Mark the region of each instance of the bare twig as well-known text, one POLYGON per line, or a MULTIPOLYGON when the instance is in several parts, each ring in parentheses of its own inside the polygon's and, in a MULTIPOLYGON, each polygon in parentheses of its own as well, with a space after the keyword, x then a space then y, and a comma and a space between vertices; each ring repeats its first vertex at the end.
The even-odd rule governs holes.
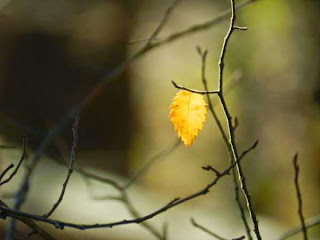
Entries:
POLYGON ((304 239, 304 240, 308 240, 307 231, 303 214, 302 205, 303 204, 302 200, 302 196, 299 185, 298 181, 299 173, 298 157, 298 153, 297 152, 294 156, 293 160, 294 172, 295 172, 294 181, 297 196, 298 206, 298 214, 300 219, 302 231, 304 239))
POLYGON ((4 206, 0 206, 1 214, 5 216, 18 217, 25 217, 37 221, 49 224, 54 226, 58 229, 63 229, 66 227, 70 228, 74 228, 82 230, 90 229, 103 228, 110 228, 121 225, 136 224, 141 223, 150 219, 176 206, 201 196, 207 194, 213 186, 217 184, 220 179, 225 176, 228 175, 231 170, 238 162, 242 160, 244 156, 256 147, 257 143, 256 141, 252 146, 239 157, 237 161, 232 164, 227 168, 218 176, 215 177, 214 180, 201 190, 183 198, 176 198, 171 201, 167 204, 159 209, 147 215, 130 220, 124 220, 116 222, 109 223, 95 224, 78 224, 66 222, 61 221, 47 218, 39 215, 31 214, 16 210, 8 208, 4 206))
MULTIPOLYGON (((140 39, 134 40, 128 42, 128 45, 132 45, 142 43, 146 43, 144 42, 150 41, 150 38, 144 38, 140 39)), ((157 38, 153 38, 153 41, 157 40, 157 38)))
POLYGON ((202 169, 208 171, 213 171, 216 175, 217 176, 221 174, 219 171, 212 167, 213 166, 207 165, 209 166, 203 166, 202 169))
MULTIPOLYGON (((32 220, 26 217, 20 216, 13 216, 16 219, 22 222, 28 226, 29 226, 33 233, 38 235, 42 237, 44 239, 49 240, 53 240, 56 239, 52 236, 50 234, 40 227, 32 220)), ((0 217, 5 219, 7 216, 11 217, 12 215, 9 213, 4 215, 1 214, 0 217)), ((1 199, 0 202, 0 206, 4 206, 4 207, 8 208, 8 207, 1 199)))
POLYGON ((25 137, 23 137, 22 145, 23 151, 22 156, 21 156, 18 164, 14 170, 7 179, 6 179, 2 181, 2 179, 7 172, 12 168, 15 166, 13 164, 10 164, 3 172, 0 177, 0 186, 10 181, 17 173, 22 163, 26 156, 26 152, 27 138, 25 137))
MULTIPOLYGON (((205 22, 198 24, 196 24, 187 28, 186 29, 172 34, 162 39, 155 41, 156 40, 154 37, 153 41, 152 48, 157 48, 155 47, 161 46, 165 44, 170 43, 181 38, 206 30, 214 26, 219 23, 228 18, 231 12, 230 10, 226 10, 217 16, 205 22)), ((236 6, 236 10, 239 10, 251 4, 258 0, 248 0, 241 3, 236 6)), ((146 39, 141 39, 130 42, 129 44, 131 43, 133 44, 143 42, 150 41, 150 38, 144 38, 146 39)))
MULTIPOLYGON (((234 162, 237 162, 238 154, 235 142, 234 133, 232 123, 232 118, 229 111, 224 98, 223 78, 224 70, 224 60, 228 43, 231 35, 233 31, 239 29, 234 27, 236 19, 236 12, 234 2, 234 0, 231 0, 231 13, 230 24, 229 29, 224 39, 223 45, 219 59, 219 94, 218 94, 226 119, 228 128, 229 138, 229 149, 231 149, 232 156, 234 162)), ((242 190, 246 200, 249 213, 254 226, 254 231, 258 240, 262 239, 260 234, 258 222, 257 218, 252 205, 251 198, 248 190, 243 172, 240 164, 238 162, 237 168, 240 184, 242 190)))
MULTIPOLYGON (((125 205, 133 218, 140 218, 141 215, 138 212, 131 201, 128 196, 125 188, 115 181, 109 178, 101 177, 92 173, 90 173, 84 170, 79 168, 74 169, 82 175, 90 179, 98 181, 102 183, 107 184, 113 187, 118 190, 121 196, 115 197, 110 197, 109 195, 107 199, 111 200, 115 200, 122 201, 125 205)), ((157 238, 160 240, 163 240, 165 237, 161 235, 162 234, 151 225, 147 222, 143 222, 140 224, 144 227, 157 238)), ((99 200, 106 200, 105 196, 102 198, 97 199, 99 200)))
MULTIPOLYGON (((291 229, 285 233, 280 236, 277 240, 285 240, 303 231, 302 225, 295 227, 291 229)), ((305 227, 307 229, 315 226, 320 225, 320 215, 306 220, 305 227)))
POLYGON ((241 237, 231 239, 234 240, 241 240, 245 239, 245 236, 241 236, 241 237))
MULTIPOLYGON (((208 234, 213 237, 214 237, 219 240, 229 240, 225 238, 224 238, 217 234, 213 232, 207 228, 202 225, 201 225, 194 220, 194 218, 191 218, 190 220, 193 226, 200 229, 208 234)), ((245 239, 245 236, 241 236, 241 237, 234 238, 231 240, 240 240, 245 239)))
MULTIPOLYGON (((132 217, 137 218, 141 216, 136 209, 135 209, 126 192, 131 185, 149 169, 151 165, 155 163, 158 160, 166 156, 174 151, 180 145, 181 141, 175 139, 173 143, 150 159, 139 171, 128 180, 126 184, 122 186, 113 180, 108 178, 104 178, 91 173, 86 172, 82 169, 78 168, 74 169, 84 176, 97 181, 108 184, 112 186, 119 191, 121 196, 119 197, 106 196, 98 198, 93 198, 96 200, 115 200, 122 201, 126 206, 128 210, 132 217)), ((142 225, 156 237, 161 240, 161 239, 165 240, 167 232, 165 227, 163 230, 163 234, 157 231, 153 226, 146 222, 143 222, 142 225)), ((163 225, 167 227, 167 224, 163 225)))
POLYGON ((79 118, 80 117, 76 116, 75 121, 72 128, 73 136, 73 144, 71 149, 70 164, 69 162, 68 172, 62 188, 61 192, 57 201, 53 206, 48 213, 43 216, 47 218, 50 217, 57 208, 63 199, 65 192, 66 188, 72 173, 75 160, 76 149, 78 144, 78 135, 77 131, 78 131, 79 118))
MULTIPOLYGON (((153 44, 153 48, 166 44, 181 38, 201 31, 206 30, 219 23, 229 17, 231 10, 226 10, 217 16, 208 21, 198 24, 192 26, 184 30, 174 33, 163 39, 158 41, 153 44)), ((258 0, 248 0, 238 4, 234 9, 239 10, 257 1, 258 0)))
POLYGON ((217 94, 220 92, 216 91, 200 91, 184 87, 184 86, 179 85, 173 81, 171 81, 174 87, 178 89, 184 90, 194 93, 201 94, 205 95, 203 94, 217 94))
POLYGON ((170 154, 171 153, 180 146, 181 142, 180 139, 175 139, 173 143, 172 143, 165 149, 158 153, 153 157, 139 170, 131 177, 123 187, 123 189, 127 189, 141 176, 150 168, 152 164, 153 164, 158 160, 170 154))
MULTIPOLYGON (((135 208, 128 196, 126 191, 124 189, 121 193, 123 202, 124 202, 129 212, 132 216, 133 217, 137 219, 141 217, 141 216, 135 208)), ((140 223, 142 224, 141 225, 151 233, 157 238, 160 240, 162 240, 166 239, 166 231, 164 230, 163 234, 162 234, 150 224, 148 222, 144 221, 140 223)))
MULTIPOLYGON (((250 228, 247 220, 246 217, 244 209, 240 200, 239 191, 239 186, 236 175, 236 171, 233 167, 232 171, 233 183, 234 185, 235 199, 237 203, 240 213, 241 218, 245 228, 247 236, 249 240, 253 240, 250 232, 250 228)), ((230 163, 232 163, 233 162, 232 153, 227 136, 223 128, 220 120, 214 110, 212 101, 211 100, 209 96, 210 95, 207 95, 208 107, 213 117, 214 121, 215 121, 223 139, 227 147, 230 159, 230 163)), ((203 51, 198 46, 197 50, 201 57, 202 66, 201 69, 201 77, 203 85, 207 92, 208 88, 206 77, 206 64, 207 50, 203 51)))
POLYGON ((176 6, 181 0, 174 0, 171 6, 167 9, 160 22, 158 26, 151 35, 148 40, 145 46, 147 47, 151 45, 153 40, 157 37, 167 22, 172 12, 176 6))
POLYGON ((0 176, 0 181, 1 183, 2 179, 10 169, 14 167, 14 164, 12 163, 5 169, 4 169, 0 176))
POLYGON ((195 218, 191 218, 190 220, 193 226, 200 229, 208 234, 213 237, 214 237, 219 240, 229 240, 227 239, 222 237, 215 233, 203 226, 197 223, 194 219, 195 218))

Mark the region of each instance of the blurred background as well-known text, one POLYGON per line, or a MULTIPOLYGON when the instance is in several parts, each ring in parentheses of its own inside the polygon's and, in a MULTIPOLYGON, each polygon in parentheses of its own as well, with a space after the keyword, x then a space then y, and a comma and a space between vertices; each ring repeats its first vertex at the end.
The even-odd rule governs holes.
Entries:
MULTIPOLYGON (((236 140, 241 152, 259 138, 260 144, 243 162, 243 168, 264 239, 274 239, 289 228, 299 225, 292 160, 294 154, 299 151, 300 179, 305 217, 309 218, 320 214, 319 198, 320 194, 320 111, 319 50, 320 30, 318 26, 320 2, 315 0, 261 0, 237 12, 237 25, 249 27, 247 32, 235 31, 229 43, 225 63, 225 77, 229 86, 233 86, 226 96, 232 115, 239 119, 239 126, 236 131, 236 140)), ((29 138, 29 155, 39 145, 49 129, 56 125, 66 113, 88 93, 100 79, 142 47, 145 42, 134 42, 148 37, 158 25, 171 0, 49 0, 2 0, 0 7, 0 145, 20 146, 24 134, 29 138)), ((170 103, 177 91, 171 84, 171 80, 190 88, 203 89, 200 76, 201 60, 195 49, 196 45, 208 50, 207 73, 209 89, 217 89, 218 61, 223 39, 230 23, 227 19, 209 29, 182 38, 153 50, 134 62, 97 94, 80 113, 79 142, 76 165, 82 168, 124 183, 157 154, 175 144, 176 136, 168 117, 170 103)), ((173 198, 186 196, 204 187, 212 178, 212 174, 203 171, 200 166, 211 165, 220 171, 228 166, 228 155, 220 134, 209 113, 204 127, 190 148, 178 144, 170 153, 158 159, 127 191, 140 214, 146 214, 161 207, 173 198)), ((149 221, 160 231, 164 221, 169 225, 169 239, 209 239, 210 237, 192 226, 189 220, 191 216, 207 227, 227 238, 238 237, 244 233, 234 197, 232 178, 224 178, 209 194, 175 208, 149 221)), ((85 223, 108 222, 131 218, 121 201, 96 201, 91 197, 116 194, 112 188, 93 182, 88 185, 76 172, 71 178, 65 198, 53 217, 70 222, 85 223)), ((69 159, 72 136, 71 121, 53 142, 37 167, 31 182, 32 186, 23 210, 41 215, 48 211, 57 198, 67 170, 56 162, 65 163, 69 159)), ((183 0, 175 9, 169 21, 158 37, 160 39, 178 31, 208 20, 230 8, 228 0, 183 0)), ((57 232, 52 226, 47 227, 49 232, 61 239, 156 239, 140 226, 133 225, 110 229, 90 230, 82 232, 68 229, 57 232)), ((22 150, 0 149, 1 170, 12 162, 17 164, 22 150)), ((15 191, 21 180, 22 168, 14 180, 1 189, 1 199, 11 206, 12 200, 7 196, 15 191)), ((320 229, 316 227, 309 230, 310 239, 320 239, 320 229)), ((218 103, 216 109, 222 121, 225 121, 218 103)), ((19 236, 22 240, 26 230, 22 224, 19 236)), ((6 222, 3 221, 1 235, 5 232, 6 222)))

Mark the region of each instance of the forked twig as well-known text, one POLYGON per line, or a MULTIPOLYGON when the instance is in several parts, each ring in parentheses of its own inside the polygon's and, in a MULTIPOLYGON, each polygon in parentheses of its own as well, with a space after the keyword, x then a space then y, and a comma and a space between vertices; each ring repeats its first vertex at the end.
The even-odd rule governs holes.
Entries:
POLYGON ((173 81, 171 81, 174 87, 178 89, 185 90, 189 92, 194 93, 205 95, 212 94, 217 94, 220 92, 218 91, 201 91, 193 89, 187 88, 183 86, 179 85, 173 81))

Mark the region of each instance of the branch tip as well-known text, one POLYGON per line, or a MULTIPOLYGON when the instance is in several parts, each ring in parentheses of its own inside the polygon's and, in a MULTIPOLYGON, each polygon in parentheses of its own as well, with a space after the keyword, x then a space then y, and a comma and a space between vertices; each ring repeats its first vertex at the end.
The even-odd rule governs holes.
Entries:
POLYGON ((244 31, 245 31, 249 28, 246 27, 234 26, 233 26, 233 29, 244 31))

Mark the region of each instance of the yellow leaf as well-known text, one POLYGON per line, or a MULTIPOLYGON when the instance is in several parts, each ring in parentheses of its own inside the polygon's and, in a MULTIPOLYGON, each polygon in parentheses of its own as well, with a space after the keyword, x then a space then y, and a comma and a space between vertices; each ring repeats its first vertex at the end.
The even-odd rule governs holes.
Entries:
POLYGON ((204 99, 203 95, 195 93, 190 92, 185 90, 182 90, 177 93, 172 102, 170 106, 170 115, 169 113, 170 120, 174 126, 175 130, 177 131, 178 135, 186 146, 190 146, 197 135, 202 128, 204 122, 206 118, 207 110, 207 105, 204 99))

